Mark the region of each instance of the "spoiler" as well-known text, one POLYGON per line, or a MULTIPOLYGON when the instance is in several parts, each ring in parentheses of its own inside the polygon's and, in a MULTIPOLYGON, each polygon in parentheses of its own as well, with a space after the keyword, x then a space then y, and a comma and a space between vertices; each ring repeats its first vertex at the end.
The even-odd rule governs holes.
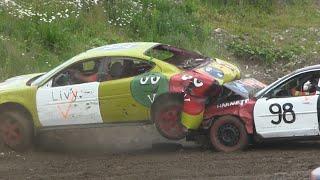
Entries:
POLYGON ((237 94, 245 98, 249 98, 249 94, 255 92, 256 92, 266 87, 267 85, 253 78, 249 78, 245 79, 242 79, 234 81, 228 82, 230 83, 225 83, 223 86, 237 94))

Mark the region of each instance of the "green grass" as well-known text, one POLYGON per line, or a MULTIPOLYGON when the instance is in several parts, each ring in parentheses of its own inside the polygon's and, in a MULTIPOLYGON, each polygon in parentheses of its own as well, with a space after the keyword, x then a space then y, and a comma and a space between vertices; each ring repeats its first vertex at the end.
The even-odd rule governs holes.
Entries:
POLYGON ((60 0, 53 0, 51 4, 47 5, 34 1, 26 6, 30 6, 37 12, 55 16, 57 12, 64 12, 68 7, 69 11, 76 11, 67 18, 57 18, 50 23, 41 21, 41 16, 18 18, 9 13, 14 11, 14 7, 0 7, 0 67, 1 79, 20 74, 45 71, 81 52, 94 47, 106 44, 131 41, 153 41, 166 43, 201 52, 207 55, 222 58, 240 58, 250 61, 260 61, 269 64, 279 61, 296 61, 307 58, 312 60, 317 58, 317 53, 320 53, 320 9, 316 1, 309 0, 305 1, 291 0, 263 0, 255 2, 252 0, 228 1, 225 5, 223 0, 212 1, 206 0, 185 0, 181 1, 165 0, 136 0, 126 1, 116 0, 104 2, 98 6, 86 3, 79 12, 78 18, 75 15, 78 9, 55 2, 60 0))

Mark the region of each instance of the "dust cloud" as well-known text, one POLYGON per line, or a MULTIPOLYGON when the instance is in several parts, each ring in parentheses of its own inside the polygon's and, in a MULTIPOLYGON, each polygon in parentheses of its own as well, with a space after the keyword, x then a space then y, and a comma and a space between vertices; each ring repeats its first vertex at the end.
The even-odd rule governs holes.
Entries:
POLYGON ((153 125, 133 126, 129 126, 121 125, 121 126, 97 128, 63 130, 45 131, 40 133, 37 139, 37 147, 43 150, 54 151, 62 151, 97 152, 116 153, 149 150, 151 149, 164 151, 186 147, 195 146, 193 142, 186 142, 185 140, 175 141, 171 141, 161 136, 153 125))

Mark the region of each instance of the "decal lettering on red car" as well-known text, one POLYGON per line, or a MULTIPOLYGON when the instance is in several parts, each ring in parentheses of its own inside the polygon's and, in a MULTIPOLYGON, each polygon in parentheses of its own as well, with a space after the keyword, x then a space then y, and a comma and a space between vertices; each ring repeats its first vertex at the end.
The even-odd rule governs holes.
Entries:
POLYGON ((222 103, 217 105, 217 108, 225 108, 227 107, 239 105, 242 106, 250 101, 248 100, 250 99, 246 99, 244 100, 239 100, 230 102, 222 103))

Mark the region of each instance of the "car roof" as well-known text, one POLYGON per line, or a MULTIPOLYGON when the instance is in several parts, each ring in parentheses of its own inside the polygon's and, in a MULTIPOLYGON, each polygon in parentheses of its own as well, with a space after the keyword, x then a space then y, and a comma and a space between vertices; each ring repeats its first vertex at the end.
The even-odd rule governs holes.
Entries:
POLYGON ((152 42, 131 42, 127 43, 121 43, 106 45, 91 49, 86 51, 82 53, 77 56, 76 57, 77 60, 90 58, 102 56, 127 56, 141 58, 145 56, 144 53, 151 48, 157 45, 160 45, 160 43, 152 42))
POLYGON ((301 73, 302 72, 316 70, 320 70, 320 64, 316 65, 314 65, 305 67, 294 71, 293 70, 292 74, 301 73))

